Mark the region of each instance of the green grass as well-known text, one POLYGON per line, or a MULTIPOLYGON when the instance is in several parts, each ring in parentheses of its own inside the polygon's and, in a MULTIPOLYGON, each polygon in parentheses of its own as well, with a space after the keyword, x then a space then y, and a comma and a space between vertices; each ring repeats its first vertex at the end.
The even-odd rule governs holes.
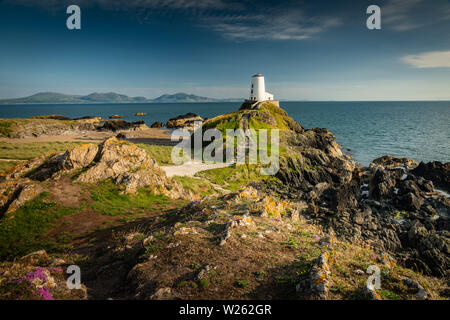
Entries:
POLYGON ((209 285, 210 282, 209 279, 204 278, 199 280, 198 287, 201 289, 206 289, 209 285))
POLYGON ((242 280, 237 280, 235 283, 236 286, 240 288, 245 288, 249 283, 249 281, 244 279, 240 279, 242 280))
POLYGON ((12 131, 11 127, 13 123, 11 120, 7 119, 0 119, 0 136, 5 137, 10 137, 12 132, 12 131))
POLYGON ((172 178, 176 181, 180 182, 184 188, 202 196, 214 194, 214 190, 211 185, 211 184, 212 183, 205 179, 189 177, 187 176, 175 176, 172 178))
POLYGON ((0 172, 3 172, 18 164, 23 161, 1 161, 0 159, 0 172))
POLYGON ((250 181, 255 180, 259 180, 267 178, 267 176, 260 175, 257 165, 247 165, 249 164, 238 165, 232 164, 234 165, 228 167, 222 168, 213 169, 197 173, 196 176, 198 176, 206 179, 225 188, 232 190, 236 190, 250 181))
POLYGON ((171 154, 173 146, 150 145, 144 144, 136 144, 138 147, 143 149, 155 160, 156 160, 159 165, 164 165, 173 164, 172 160, 171 159, 171 154))
POLYGON ((91 196, 92 202, 88 204, 92 209, 99 213, 112 216, 137 214, 145 212, 145 210, 150 209, 156 205, 162 206, 168 202, 169 198, 162 195, 155 195, 147 188, 143 188, 139 189, 137 194, 121 194, 122 188, 115 185, 111 180, 107 180, 96 185, 91 190, 91 196))
POLYGON ((34 133, 37 128, 43 125, 47 125, 50 126, 55 125, 59 126, 63 125, 69 127, 78 123, 72 120, 63 121, 52 119, 20 119, 0 119, 0 137, 13 137, 16 135, 16 131, 20 131, 19 128, 26 125, 30 133, 34 133))
POLYGON ((241 115, 245 113, 245 111, 239 111, 219 116, 215 118, 211 121, 206 122, 203 126, 203 129, 206 130, 212 128, 217 128, 217 129, 222 131, 222 134, 225 134, 227 128, 228 129, 235 129, 239 128, 239 120, 241 115))
POLYGON ((73 214, 79 211, 79 208, 65 207, 59 205, 53 202, 46 201, 47 193, 43 193, 33 200, 28 202, 14 213, 12 218, 5 217, 0 220, 0 260, 10 260, 27 254, 34 251, 43 249, 50 250, 55 249, 56 245, 55 243, 43 237, 55 219, 69 214, 73 214))
POLYGON ((83 144, 86 142, 40 142, 22 143, 18 143, 0 142, 0 158, 7 159, 13 159, 28 160, 50 152, 62 152, 81 144, 83 144))

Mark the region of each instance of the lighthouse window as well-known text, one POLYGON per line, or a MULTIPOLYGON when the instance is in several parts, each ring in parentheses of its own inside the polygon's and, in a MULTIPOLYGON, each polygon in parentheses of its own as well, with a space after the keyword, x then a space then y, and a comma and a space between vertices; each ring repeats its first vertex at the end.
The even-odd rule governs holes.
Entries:
POLYGON ((251 94, 253 94, 253 88, 251 91, 251 94))
POLYGON ((252 83, 251 88, 253 88, 253 84, 252 83))

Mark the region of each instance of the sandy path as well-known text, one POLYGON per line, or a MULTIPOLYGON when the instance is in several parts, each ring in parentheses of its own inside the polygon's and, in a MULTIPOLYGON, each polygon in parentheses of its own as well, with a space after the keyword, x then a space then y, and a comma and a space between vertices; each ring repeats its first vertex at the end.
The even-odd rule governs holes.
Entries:
POLYGON ((212 169, 228 167, 233 163, 222 163, 210 164, 190 161, 182 165, 166 166, 161 167, 165 172, 167 176, 171 177, 172 176, 188 176, 192 177, 198 172, 212 169))

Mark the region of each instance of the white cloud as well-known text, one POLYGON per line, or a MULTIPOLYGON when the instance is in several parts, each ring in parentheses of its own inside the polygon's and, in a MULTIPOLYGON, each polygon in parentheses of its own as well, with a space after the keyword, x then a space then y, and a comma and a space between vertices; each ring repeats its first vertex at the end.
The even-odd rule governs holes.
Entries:
MULTIPOLYGON (((253 40, 260 39, 283 40, 301 40, 310 38, 341 23, 340 19, 336 17, 312 15, 308 15, 295 4, 290 3, 276 3, 269 5, 258 2, 230 0, 130 0, 126 1, 120 0, 78 0, 77 3, 82 9, 97 6, 104 10, 120 12, 135 16, 141 22, 151 22, 155 15, 166 15, 170 18, 173 12, 183 14, 195 24, 212 30, 226 38, 234 40, 253 40)), ((73 0, 42 0, 38 2, 31 2, 27 0, 4 0, 10 3, 27 6, 39 6, 53 12, 58 12, 65 6, 72 4, 73 0)))
POLYGON ((416 68, 450 68, 450 51, 435 51, 431 52, 426 52, 421 54, 415 55, 409 55, 402 58, 401 57, 402 61, 416 68))
POLYGON ((222 17, 210 17, 205 19, 205 23, 211 28, 225 37, 234 40, 253 40, 260 39, 283 40, 301 40, 310 38, 317 34, 340 24, 340 19, 333 17, 320 17, 316 16, 308 17, 299 9, 287 9, 283 10, 270 10, 264 13, 257 13, 234 15, 230 15, 222 17))
POLYGON ((450 5, 447 0, 435 0, 431 1, 421 0, 389 0, 385 5, 381 6, 382 24, 386 24, 393 29, 397 31, 408 31, 450 19, 450 5))

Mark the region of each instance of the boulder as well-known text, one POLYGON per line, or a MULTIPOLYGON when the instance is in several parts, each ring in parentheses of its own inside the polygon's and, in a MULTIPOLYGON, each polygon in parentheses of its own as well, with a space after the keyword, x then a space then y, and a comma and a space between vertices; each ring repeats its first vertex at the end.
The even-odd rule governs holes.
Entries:
POLYGON ((97 130, 102 131, 114 131, 112 132, 121 131, 140 131, 148 129, 148 126, 144 124, 146 123, 144 121, 130 122, 129 122, 122 120, 109 120, 111 121, 106 121, 101 125, 97 127, 97 130))
POLYGON ((421 207, 424 202, 423 198, 411 192, 409 192, 398 199, 398 206, 403 209, 410 211, 418 211, 421 207))
POLYGON ((416 298, 420 300, 426 300, 428 296, 427 292, 424 289, 416 280, 405 277, 404 277, 401 279, 403 284, 407 286, 409 290, 413 293, 416 298))
POLYGON ((151 300, 169 300, 174 299, 174 296, 170 287, 165 287, 167 288, 161 288, 154 292, 149 298, 151 300))
POLYGON ((188 130, 195 130, 195 122, 198 121, 202 122, 204 118, 202 118, 196 114, 192 113, 186 113, 188 114, 181 115, 174 118, 169 119, 169 120, 166 125, 167 128, 182 128, 188 130))
POLYGON ((444 190, 450 194, 450 162, 443 163, 436 161, 427 163, 421 162, 415 169, 410 172, 418 177, 422 177, 433 182, 435 186, 444 190))
POLYGON ((9 205, 7 209, 5 214, 8 215, 15 211, 27 202, 33 199, 44 191, 43 187, 39 184, 35 183, 31 183, 29 184, 24 186, 20 188, 18 192, 16 192, 17 196, 15 198, 9 205))
POLYGON ((403 169, 410 170, 414 168, 419 164, 415 161, 408 158, 399 158, 391 156, 386 155, 372 161, 371 166, 377 165, 381 166, 386 169, 405 168, 403 169))
POLYGON ((51 157, 33 172, 28 176, 34 180, 43 181, 48 179, 63 171, 66 172, 75 169, 83 168, 89 165, 95 158, 98 152, 98 146, 94 144, 83 144, 70 149, 63 153, 57 154, 51 157))
POLYGON ((123 185, 126 193, 136 193, 139 187, 148 186, 153 186, 155 194, 163 194, 172 198, 179 198, 186 197, 187 194, 179 183, 166 176, 164 171, 159 167, 155 160, 150 157, 146 151, 133 144, 128 143, 124 141, 120 141, 114 137, 107 140, 102 144, 98 155, 96 164, 80 175, 77 180, 81 182, 94 183, 110 178, 118 185, 123 185))
POLYGON ((157 122, 154 122, 151 126, 151 128, 160 128, 164 127, 164 124, 161 122, 155 121, 157 122))
POLYGON ((302 280, 296 287, 297 293, 304 295, 304 294, 308 295, 312 299, 327 299, 328 297, 329 291, 332 285, 329 255, 328 253, 323 253, 316 259, 311 270, 309 275, 307 279, 302 280))

